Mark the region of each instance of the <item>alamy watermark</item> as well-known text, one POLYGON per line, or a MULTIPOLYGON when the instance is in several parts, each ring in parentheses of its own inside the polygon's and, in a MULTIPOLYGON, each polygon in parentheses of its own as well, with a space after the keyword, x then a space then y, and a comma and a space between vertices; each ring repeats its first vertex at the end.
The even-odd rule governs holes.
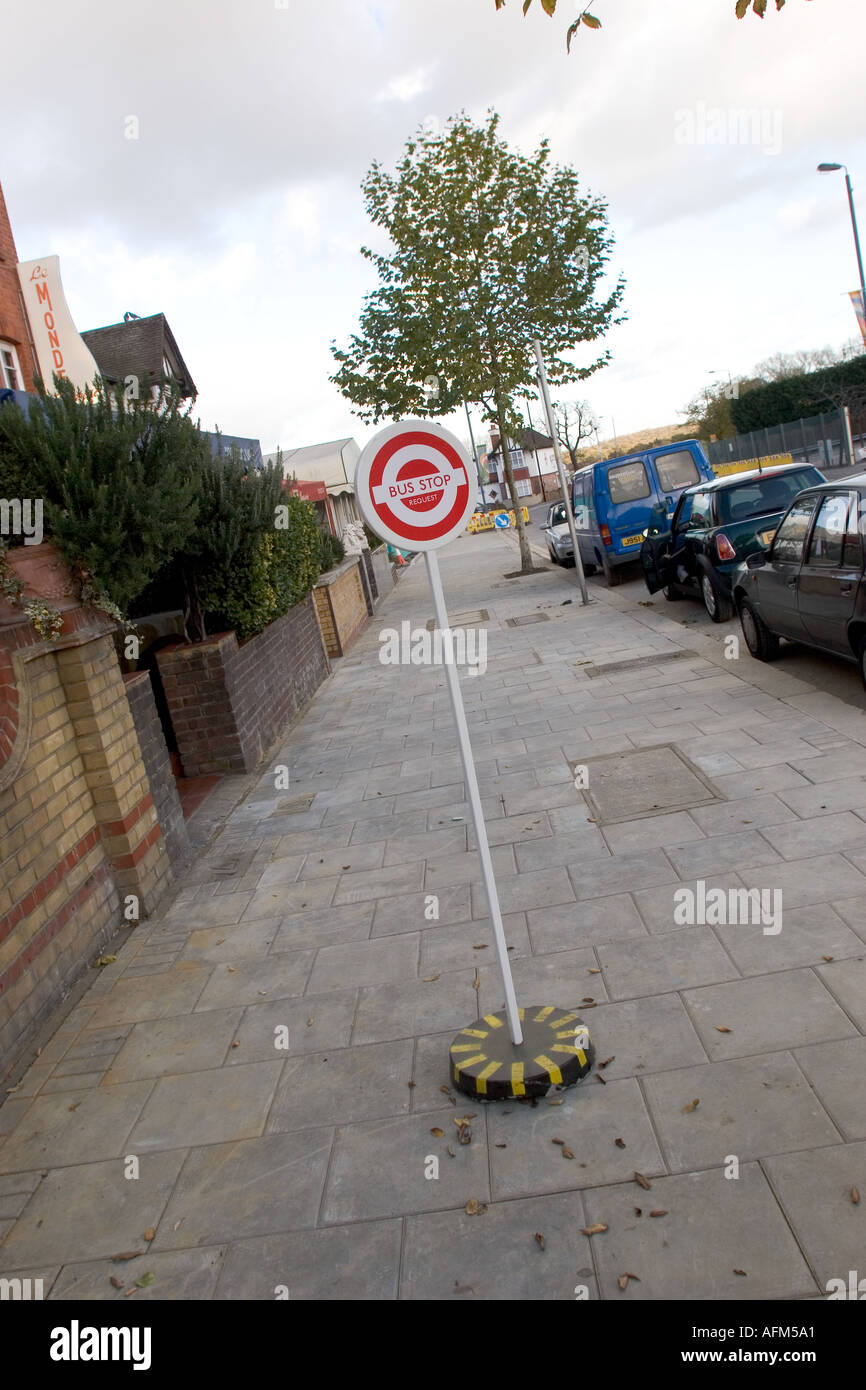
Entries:
POLYGON ((0 499, 0 535, 5 536, 11 535, 24 536, 24 545, 37 545, 43 542, 43 500, 39 498, 11 499, 0 499))
POLYGON ((697 879, 695 889, 684 887, 674 891, 674 923, 679 926, 694 925, 746 925, 761 926, 764 935, 778 935, 782 928, 782 889, 707 888, 706 881, 697 879))
POLYGON ((759 147, 764 155, 775 156, 781 153, 783 114, 781 109, 757 108, 750 109, 713 107, 699 100, 693 108, 679 108, 674 113, 674 141, 681 145, 751 145, 759 147))
POLYGON ((380 649, 379 660, 382 665, 449 665, 466 666, 468 676, 483 675, 487 668, 487 629, 468 628, 448 629, 412 629, 410 622, 405 619, 401 624, 399 632, 393 628, 382 629, 379 634, 380 649))

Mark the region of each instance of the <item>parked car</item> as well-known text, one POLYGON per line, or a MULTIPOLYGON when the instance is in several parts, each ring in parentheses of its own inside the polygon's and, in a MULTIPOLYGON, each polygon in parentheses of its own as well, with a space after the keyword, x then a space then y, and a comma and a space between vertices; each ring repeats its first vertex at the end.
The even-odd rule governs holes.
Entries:
POLYGON ((596 462, 576 472, 572 480, 572 505, 584 571, 589 574, 601 567, 609 586, 620 584, 622 566, 637 560, 646 529, 652 524, 667 523, 672 519, 676 503, 685 488, 713 478, 713 470, 698 440, 644 450, 619 458, 596 462))
POLYGON ((680 497, 669 529, 650 530, 639 552, 649 593, 663 589, 667 599, 674 600, 689 594, 701 598, 711 619, 716 623, 728 620, 733 613, 732 580, 739 565, 749 554, 768 546, 784 512, 799 491, 825 481, 823 474, 812 465, 783 465, 724 477, 686 489, 680 497))
POLYGON ((866 579, 864 575, 864 530, 866 526, 866 472, 805 490, 795 498, 779 525, 768 550, 751 553, 734 578, 733 595, 749 652, 759 660, 768 661, 778 656, 782 637, 857 662, 866 687, 866 579))
POLYGON ((556 564, 574 560, 574 556, 565 503, 560 501, 551 504, 548 509, 546 522, 540 529, 547 533, 547 542, 551 561, 556 564))

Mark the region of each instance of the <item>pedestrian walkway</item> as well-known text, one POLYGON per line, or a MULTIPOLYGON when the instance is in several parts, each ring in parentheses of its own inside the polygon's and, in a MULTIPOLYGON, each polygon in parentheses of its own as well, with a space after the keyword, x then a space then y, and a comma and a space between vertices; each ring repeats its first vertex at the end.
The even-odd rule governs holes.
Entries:
POLYGON ((381 627, 425 629, 433 614, 423 561, 415 562, 159 917, 139 925, 59 1028, 0 1112, 0 1274, 43 1279, 51 1298, 118 1298, 150 1273, 135 1299, 380 1299, 807 1299, 825 1296, 827 1281, 866 1267, 866 1131, 866 715, 742 654, 593 584, 587 609, 567 570, 506 581, 517 562, 513 540, 496 533, 462 537, 440 554, 450 618, 487 631, 487 671, 461 677, 519 1002, 580 1008, 596 1044, 597 1068, 580 1086, 536 1103, 477 1104, 449 1090, 448 1047, 456 1031, 503 1002, 442 669, 379 663, 381 627), (729 920, 759 899, 766 914, 755 922, 729 920), (275 789, 278 766, 289 768, 289 786, 275 789))

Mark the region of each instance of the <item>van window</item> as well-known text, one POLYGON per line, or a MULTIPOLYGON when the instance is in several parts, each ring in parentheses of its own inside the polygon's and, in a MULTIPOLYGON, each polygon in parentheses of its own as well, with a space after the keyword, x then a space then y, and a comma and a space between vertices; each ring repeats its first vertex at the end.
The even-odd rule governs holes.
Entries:
POLYGON ((658 456, 655 461, 659 479, 662 490, 667 493, 677 491, 700 482, 700 475, 691 452, 687 450, 681 450, 658 456))
POLYGON ((608 484, 612 504, 619 504, 633 501, 649 496, 651 491, 644 463, 639 461, 610 468, 607 474, 608 484))
POLYGON ((575 479, 573 491, 573 506, 576 530, 589 530, 589 513, 586 498, 586 478, 575 479))

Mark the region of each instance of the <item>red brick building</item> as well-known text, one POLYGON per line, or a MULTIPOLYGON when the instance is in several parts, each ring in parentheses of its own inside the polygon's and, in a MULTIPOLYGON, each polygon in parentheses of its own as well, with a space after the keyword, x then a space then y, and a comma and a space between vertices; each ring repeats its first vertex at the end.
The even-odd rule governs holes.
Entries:
POLYGON ((0 390, 7 388, 32 392, 34 388, 34 374, 36 366, 29 328, 23 305, 17 271, 18 257, 2 190, 0 186, 0 390))

